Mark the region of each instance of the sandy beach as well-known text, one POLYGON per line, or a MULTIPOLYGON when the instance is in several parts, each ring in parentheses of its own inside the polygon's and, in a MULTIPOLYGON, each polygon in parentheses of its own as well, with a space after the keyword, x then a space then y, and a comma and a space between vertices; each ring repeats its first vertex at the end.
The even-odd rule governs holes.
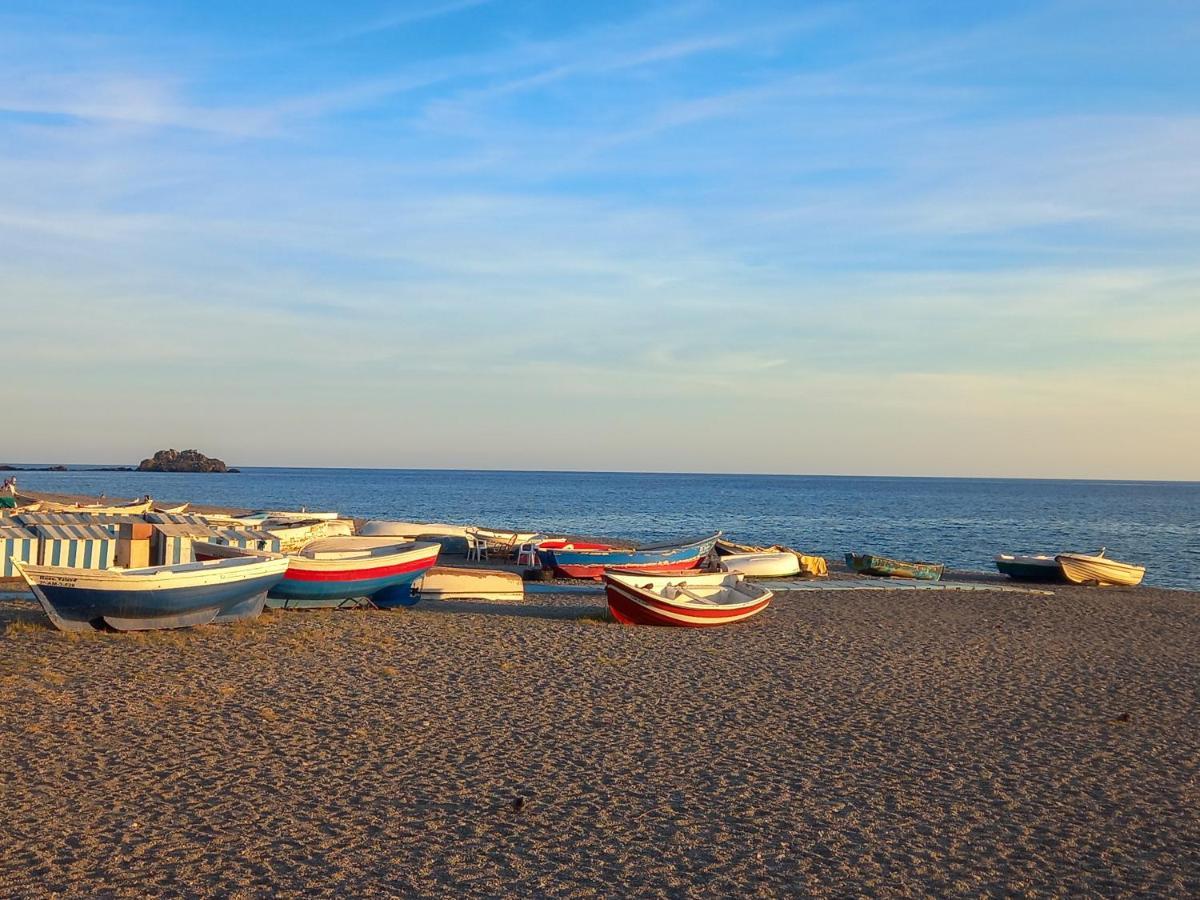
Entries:
POLYGON ((50 629, 28 596, 0 599, 0 803, 5 812, 0 894, 257 895, 279 892, 334 896, 547 894, 556 896, 786 894, 1200 893, 1200 597, 1180 591, 1058 588, 1053 597, 993 592, 800 592, 780 595, 769 612, 743 625, 703 632, 623 627, 601 621, 602 597, 573 595, 531 597, 525 604, 427 603, 403 612, 278 612, 246 625, 71 639, 50 629))

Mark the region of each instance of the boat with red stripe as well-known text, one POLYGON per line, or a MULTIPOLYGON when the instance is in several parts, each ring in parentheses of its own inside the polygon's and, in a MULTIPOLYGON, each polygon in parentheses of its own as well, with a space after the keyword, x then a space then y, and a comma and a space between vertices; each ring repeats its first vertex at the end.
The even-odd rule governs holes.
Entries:
MULTIPOLYGON (((441 545, 431 542, 397 542, 392 538, 340 536, 314 540, 288 557, 289 564, 283 579, 268 594, 267 605, 273 608, 336 608, 363 605, 373 605, 381 608, 413 605, 420 597, 413 594, 412 584, 435 565, 441 545)), ((204 553, 213 553, 215 545, 204 545, 204 553)))
POLYGON ((697 568, 712 550, 721 533, 717 532, 703 537, 636 546, 570 539, 549 539, 537 544, 537 555, 541 566, 565 577, 599 579, 606 570, 629 570, 664 572, 685 571, 697 568))
POLYGON ((773 591, 746 582, 741 574, 725 572, 666 575, 655 573, 606 571, 603 575, 609 610, 612 617, 623 624, 686 627, 711 627, 743 621, 765 610, 773 598, 773 591))

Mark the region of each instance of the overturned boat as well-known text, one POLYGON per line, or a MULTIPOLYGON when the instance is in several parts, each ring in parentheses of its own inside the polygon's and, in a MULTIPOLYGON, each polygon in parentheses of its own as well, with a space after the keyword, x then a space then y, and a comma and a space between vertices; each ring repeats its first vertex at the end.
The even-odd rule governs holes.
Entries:
POLYGON ((524 583, 519 574, 507 571, 475 568, 439 567, 430 568, 415 585, 414 590, 422 600, 448 600, 471 599, 506 601, 520 601, 524 599, 524 583))
POLYGON ((893 577, 932 581, 939 581, 944 571, 944 564, 929 562, 913 562, 893 559, 868 553, 845 553, 845 559, 847 566, 857 573, 880 577, 893 577))

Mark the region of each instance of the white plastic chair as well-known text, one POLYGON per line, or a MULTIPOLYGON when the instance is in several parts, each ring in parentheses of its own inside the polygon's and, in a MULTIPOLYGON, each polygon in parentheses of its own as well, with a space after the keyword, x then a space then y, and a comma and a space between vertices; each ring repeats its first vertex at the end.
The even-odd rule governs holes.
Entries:
POLYGON ((481 561, 489 558, 489 550, 487 538, 482 537, 476 532, 468 532, 468 539, 469 543, 467 557, 468 561, 474 560, 481 561))
POLYGON ((537 548, 542 538, 535 538, 521 544, 518 549, 516 560, 516 566, 528 566, 532 568, 540 568, 540 562, 537 552, 537 548))

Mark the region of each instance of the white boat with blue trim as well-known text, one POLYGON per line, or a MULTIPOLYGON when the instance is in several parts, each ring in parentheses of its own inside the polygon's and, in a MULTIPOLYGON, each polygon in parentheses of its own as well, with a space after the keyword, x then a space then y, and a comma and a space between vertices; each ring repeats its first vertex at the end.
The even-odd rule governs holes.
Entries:
POLYGON ((254 618, 262 612, 268 591, 284 577, 289 559, 276 555, 244 557, 134 569, 83 569, 28 564, 14 561, 14 566, 28 584, 54 627, 66 632, 85 632, 109 628, 128 631, 186 627, 254 618))

